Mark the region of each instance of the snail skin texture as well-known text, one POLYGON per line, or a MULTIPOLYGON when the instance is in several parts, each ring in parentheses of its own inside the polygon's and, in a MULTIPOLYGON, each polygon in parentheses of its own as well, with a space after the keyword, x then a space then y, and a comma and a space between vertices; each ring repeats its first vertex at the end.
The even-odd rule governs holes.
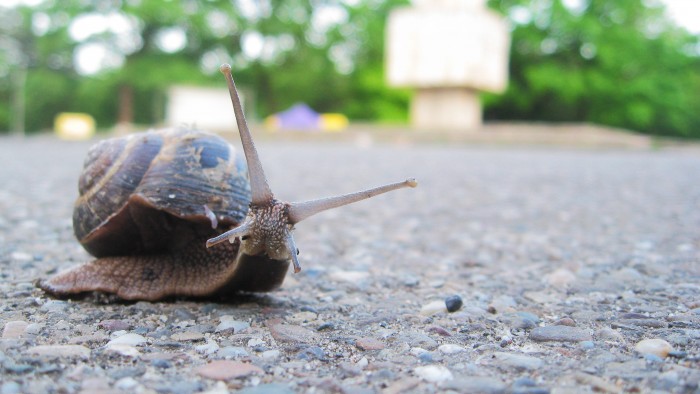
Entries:
POLYGON ((89 150, 79 182, 79 195, 74 208, 74 230, 79 241, 96 259, 38 283, 47 293, 57 296, 96 291, 114 294, 120 298, 132 300, 155 300, 173 296, 201 297, 243 291, 264 292, 280 287, 291 263, 296 273, 301 270, 292 231, 295 224, 319 212, 348 204, 403 187, 415 187, 417 183, 412 179, 345 195, 298 203, 277 201, 270 189, 244 117, 229 65, 220 67, 227 81, 246 161, 223 139, 210 133, 184 129, 158 130, 100 142, 89 150))

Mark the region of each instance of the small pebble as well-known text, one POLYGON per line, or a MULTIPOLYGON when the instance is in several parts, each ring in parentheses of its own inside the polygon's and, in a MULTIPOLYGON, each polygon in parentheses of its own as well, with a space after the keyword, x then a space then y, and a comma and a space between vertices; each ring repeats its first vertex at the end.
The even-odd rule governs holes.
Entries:
POLYGON ((131 328, 131 326, 128 322, 121 320, 106 320, 98 323, 98 327, 102 328, 108 331, 116 331, 127 330, 131 328))
POLYGON ((369 364, 369 362, 367 358, 365 357, 363 357, 355 363, 355 365, 362 369, 366 368, 369 364))
POLYGON ((500 352, 494 353, 495 365, 510 367, 519 370, 538 370, 544 365, 544 361, 536 357, 510 353, 500 352))
POLYGON ((170 368, 172 367, 172 363, 168 360, 160 359, 156 359, 151 361, 151 365, 157 368, 165 369, 170 368))
POLYGON ((324 350, 317 346, 310 346, 297 353, 296 359, 309 360, 313 360, 315 359, 323 361, 327 360, 327 358, 324 350))
POLYGON ((117 344, 109 344, 104 348, 109 352, 119 354, 128 357, 136 357, 140 356, 140 352, 136 347, 131 345, 125 344, 115 343, 117 344))
POLYGON ((666 341, 662 339, 654 338, 656 339, 646 339, 642 340, 635 345, 635 349, 638 353, 643 354, 652 354, 661 358, 665 358, 673 349, 671 345, 666 341))
POLYGON ((563 326, 547 326, 543 327, 535 327, 530 333, 530 340, 541 342, 549 341, 570 342, 577 342, 591 340, 592 338, 588 331, 586 330, 575 327, 563 326))
POLYGON ((215 353, 219 350, 219 345, 214 341, 210 339, 208 339, 206 344, 196 346, 195 349, 198 353, 208 354, 207 355, 215 353))
POLYGON ((324 323, 323 323, 317 327, 317 331, 320 331, 331 330, 335 329, 335 324, 331 322, 326 322, 324 323))
POLYGON ((595 348, 595 343, 592 341, 581 341, 579 344, 580 347, 585 350, 591 350, 595 348))
POLYGON ((2 334, 2 339, 15 339, 20 338, 24 334, 27 327, 30 323, 23 321, 10 321, 5 324, 2 334))
POLYGON ((264 373, 264 371, 255 365, 235 361, 225 360, 216 360, 205 365, 195 368, 194 371, 196 374, 208 379, 217 380, 227 380, 255 375, 260 375, 264 373))
POLYGON ((574 327, 576 326, 576 322, 572 319, 568 317, 563 317, 565 318, 562 318, 553 323, 553 325, 560 326, 567 326, 574 327))
POLYGON ((73 358, 88 359, 91 352, 89 348, 81 345, 39 345, 28 349, 27 352, 38 356, 51 357, 62 357, 73 358))
POLYGON ((136 380, 132 377, 129 376, 127 377, 122 378, 115 382, 115 387, 121 390, 128 391, 135 389, 139 384, 137 380, 136 380))
POLYGON ((205 339, 204 335, 197 332, 187 331, 180 333, 176 333, 170 336, 171 339, 177 341, 185 342, 190 341, 200 341, 205 339))
POLYGON ((444 301, 433 301, 423 306, 420 311, 420 314, 424 316, 430 316, 447 311, 446 305, 444 301))
POLYGON ((275 340, 279 342, 296 343, 315 343, 319 340, 319 336, 316 332, 297 325, 285 324, 274 324, 270 327, 270 332, 275 340))
POLYGON ((426 363, 426 364, 435 362, 435 358, 431 352, 425 352, 418 355, 418 359, 419 359, 421 363, 426 363))
POLYGON ((236 333, 240 333, 244 331, 250 327, 250 325, 248 322, 235 320, 222 319, 220 324, 216 327, 215 332, 220 333, 231 332, 236 333))
POLYGON ((43 326, 41 324, 33 323, 29 323, 25 329, 25 333, 29 335, 37 335, 40 333, 43 326))
POLYGON ((508 335, 504 335, 501 339, 499 343, 499 346, 502 347, 506 347, 512 344, 513 343, 513 339, 509 336, 508 335))
POLYGON ((242 347, 232 346, 221 347, 217 352, 217 356, 224 358, 239 358, 246 357, 250 354, 242 347))
POLYGON ((453 375, 449 369, 441 365, 430 365, 426 366, 422 366, 414 368, 414 373, 420 378, 430 383, 442 383, 449 380, 453 380, 453 375))
POLYGON ((355 343, 358 348, 365 351, 378 350, 384 349, 385 346, 383 342, 373 338, 366 337, 358 339, 355 343))
POLYGON ((407 343, 411 347, 418 347, 430 350, 434 350, 438 347, 438 343, 434 339, 427 335, 419 333, 412 332, 403 334, 398 337, 398 341, 407 343))
POLYGON ((454 296, 447 297, 445 300, 445 305, 448 312, 455 312, 459 310, 463 305, 463 303, 462 298, 458 295, 452 295, 454 296))
POLYGON ((317 320, 317 314, 313 312, 309 311, 303 311, 294 314, 286 318, 287 321, 292 324, 301 324, 306 323, 317 320))
POLYGON ((647 354, 644 354, 644 359, 649 363, 654 364, 663 362, 663 358, 660 357, 654 354, 649 353, 645 353, 647 354))
POLYGON ((670 357, 681 359, 686 358, 688 354, 686 351, 674 350, 670 351, 668 354, 669 358, 670 357))
POLYGON ((276 360, 280 357, 281 353, 280 350, 274 349, 270 350, 269 350, 262 352, 261 356, 263 359, 271 361, 272 360, 276 360))
POLYGON ((439 335, 447 337, 452 335, 451 334, 451 333, 444 328, 439 326, 431 326, 426 329, 426 331, 431 333, 435 333, 439 335))
POLYGON ((122 345, 137 346, 142 344, 146 342, 146 338, 138 334, 130 333, 122 335, 111 340, 106 346, 115 345, 122 345))
POLYGON ((58 300, 48 300, 41 306, 40 310, 44 312, 51 313, 57 313, 66 311, 70 305, 66 301, 58 300))
POLYGON ((465 351, 465 348, 459 345, 453 344, 443 344, 438 347, 438 351, 439 351, 444 354, 454 354, 459 353, 465 351))
POLYGON ((598 330, 594 335, 600 340, 614 342, 623 342, 624 338, 620 332, 614 329, 607 327, 598 330))

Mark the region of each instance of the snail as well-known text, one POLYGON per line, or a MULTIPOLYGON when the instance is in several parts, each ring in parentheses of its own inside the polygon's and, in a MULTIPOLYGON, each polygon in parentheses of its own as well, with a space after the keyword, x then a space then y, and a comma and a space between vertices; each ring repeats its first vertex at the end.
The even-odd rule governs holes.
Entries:
POLYGON ((200 297, 238 292, 266 292, 277 288, 282 284, 291 263, 295 272, 302 270, 292 232, 295 224, 317 213, 369 198, 399 188, 416 186, 416 181, 411 179, 345 195, 298 203, 277 201, 270 189, 247 125, 229 65, 225 64, 220 68, 226 78, 245 157, 245 162, 225 140, 213 134, 187 129, 158 130, 100 142, 89 150, 79 182, 79 195, 74 208, 74 231, 79 241, 96 259, 39 282, 38 286, 51 295, 60 296, 88 292, 110 293, 127 300, 155 300, 175 296, 200 297))

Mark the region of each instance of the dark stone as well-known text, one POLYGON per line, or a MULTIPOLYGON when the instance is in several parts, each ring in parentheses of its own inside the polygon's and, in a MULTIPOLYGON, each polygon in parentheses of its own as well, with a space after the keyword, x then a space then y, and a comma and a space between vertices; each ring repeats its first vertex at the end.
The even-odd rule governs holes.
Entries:
POLYGON ((427 364, 435 362, 433 354, 430 352, 424 352, 419 355, 418 358, 422 363, 426 363, 427 364))
POLYGON ((6 371, 11 373, 22 374, 31 372, 35 370, 35 367, 31 365, 27 364, 16 364, 11 362, 7 362, 3 365, 6 371))
POLYGON ((317 314, 319 313, 318 310, 310 306, 307 305, 300 307, 300 311, 305 312, 311 312, 317 314))
POLYGON ((146 369, 142 367, 134 367, 132 368, 124 368, 115 370, 110 372, 109 374, 113 379, 118 380, 125 377, 135 377, 143 375, 146 371, 146 369))
POLYGON ((668 356, 671 357, 681 359, 687 357, 688 353, 685 351, 677 350, 673 350, 668 353, 668 356))
POLYGON ((151 365, 157 368, 165 369, 170 368, 172 367, 172 363, 170 361, 162 359, 156 359, 151 361, 151 365))
POLYGON ((334 323, 328 322, 322 324, 317 327, 317 331, 332 330, 333 330, 336 328, 334 323))
POLYGON ((323 349, 317 346, 311 346, 304 349, 297 354, 296 358, 304 360, 311 360, 316 359, 322 361, 327 361, 328 359, 323 349))
POLYGON ((171 316, 175 321, 196 320, 196 317, 192 312, 187 309, 182 308, 178 308, 173 311, 173 312, 171 316))
POLYGON ((463 301, 461 297, 458 295, 452 295, 454 296, 450 296, 445 299, 445 304, 448 311, 449 312, 455 312, 459 310, 463 305, 463 301))

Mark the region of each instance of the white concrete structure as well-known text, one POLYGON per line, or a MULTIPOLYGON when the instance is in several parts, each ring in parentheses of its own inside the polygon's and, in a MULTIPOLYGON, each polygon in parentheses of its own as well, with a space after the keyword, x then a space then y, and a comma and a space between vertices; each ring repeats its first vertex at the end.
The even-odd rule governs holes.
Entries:
POLYGON ((183 126, 190 126, 203 130, 216 131, 226 131, 237 130, 236 122, 231 105, 231 101, 228 90, 224 88, 210 88, 190 86, 173 86, 168 91, 165 121, 166 125, 174 127, 183 126))
POLYGON ((411 107, 411 119, 414 126, 423 129, 441 129, 466 130, 478 128, 481 124, 481 108, 478 91, 501 92, 507 87, 510 38, 507 23, 495 13, 485 8, 485 0, 415 0, 416 6, 393 10, 389 18, 387 33, 387 77, 390 85, 398 87, 412 87, 417 89, 411 107))

